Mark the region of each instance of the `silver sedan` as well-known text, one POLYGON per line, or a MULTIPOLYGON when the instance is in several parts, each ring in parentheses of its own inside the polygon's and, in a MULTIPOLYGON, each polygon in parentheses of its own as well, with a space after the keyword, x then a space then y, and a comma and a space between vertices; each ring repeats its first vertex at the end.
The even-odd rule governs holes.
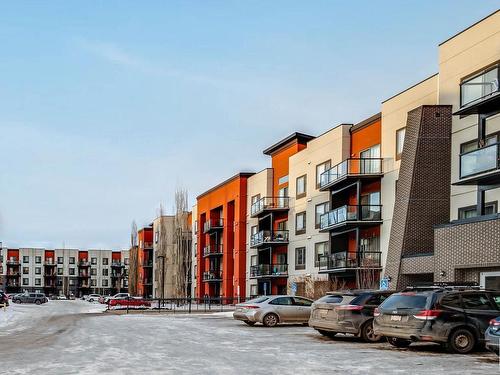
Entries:
POLYGON ((311 311, 312 300, 302 297, 286 295, 278 295, 274 296, 262 296, 241 304, 237 304, 232 318, 242 321, 251 326, 260 323, 267 327, 272 327, 282 323, 298 323, 307 324, 311 311))

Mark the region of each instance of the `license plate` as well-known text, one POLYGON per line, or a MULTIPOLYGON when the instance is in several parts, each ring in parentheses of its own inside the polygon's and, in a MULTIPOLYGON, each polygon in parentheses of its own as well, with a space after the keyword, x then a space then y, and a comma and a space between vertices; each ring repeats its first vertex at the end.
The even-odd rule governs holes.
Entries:
POLYGON ((320 317, 322 318, 326 318, 328 314, 328 310, 320 310, 320 317))
POLYGON ((393 321, 401 321, 402 317, 399 315, 391 315, 391 316, 390 320, 393 321))

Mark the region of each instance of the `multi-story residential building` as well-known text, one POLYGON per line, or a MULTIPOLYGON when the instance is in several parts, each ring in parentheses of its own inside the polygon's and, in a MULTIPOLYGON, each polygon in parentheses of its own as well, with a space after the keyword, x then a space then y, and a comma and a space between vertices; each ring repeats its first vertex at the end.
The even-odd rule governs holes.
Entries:
POLYGON ((153 297, 160 298, 170 297, 179 298, 191 296, 191 250, 192 252, 191 243, 192 239, 191 226, 192 217, 190 212, 181 212, 175 215, 163 215, 155 219, 152 223, 154 235, 153 252, 154 256, 153 261, 153 297))
POLYGON ((197 207, 195 228, 198 228, 196 241, 197 247, 196 262, 197 284, 196 289, 197 297, 236 297, 244 295, 246 288, 246 229, 247 195, 247 180, 254 173, 239 173, 197 197, 197 207))
POLYGON ((12 293, 24 291, 42 291, 49 295, 58 294, 79 296, 90 293, 111 294, 122 291, 127 290, 127 273, 128 251, 95 250, 59 249, 50 250, 46 249, 20 248, 22 249, 2 249, 0 256, 1 269, 6 271, 2 278, 5 282, 2 287, 8 292, 12 293))
POLYGON ((135 294, 142 297, 149 298, 153 296, 153 264, 154 260, 153 245, 153 226, 148 226, 139 230, 137 234, 138 243, 137 250, 137 257, 134 257, 136 260, 137 289, 135 294))

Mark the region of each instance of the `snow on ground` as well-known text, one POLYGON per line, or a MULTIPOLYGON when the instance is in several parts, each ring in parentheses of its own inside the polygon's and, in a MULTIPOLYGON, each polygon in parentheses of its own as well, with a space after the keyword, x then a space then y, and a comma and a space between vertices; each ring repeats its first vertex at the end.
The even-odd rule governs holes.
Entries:
MULTIPOLYGON (((46 317, 39 317, 36 325, 23 324, 26 329, 0 336, 0 351, 2 359, 0 370, 9 368, 9 373, 26 374, 134 374, 138 373, 159 374, 325 374, 340 372, 347 374, 490 374, 499 373, 500 368, 496 356, 485 352, 464 356, 447 354, 435 345, 419 345, 407 350, 393 349, 385 343, 370 345, 351 338, 326 339, 308 327, 290 326, 267 328, 260 326, 250 327, 231 318, 231 313, 193 314, 152 313, 144 314, 98 314, 88 313, 103 307, 87 304, 81 301, 65 301, 60 305, 55 301, 48 306, 46 317)), ((27 322, 23 317, 16 322, 27 322)))

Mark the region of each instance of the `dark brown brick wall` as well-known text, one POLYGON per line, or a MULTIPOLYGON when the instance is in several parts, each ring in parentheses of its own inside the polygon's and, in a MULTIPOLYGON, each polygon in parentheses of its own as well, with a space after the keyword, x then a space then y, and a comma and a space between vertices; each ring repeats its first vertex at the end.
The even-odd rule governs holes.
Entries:
MULTIPOLYGON (((434 250, 434 225, 449 221, 450 193, 451 149, 451 106, 421 106, 408 113, 404 148, 402 155, 398 181, 385 271, 385 275, 391 277, 391 288, 396 289, 404 286, 405 280, 399 278, 401 271, 401 259, 426 254, 432 254, 434 250)), ((413 274, 426 273, 425 269, 415 269, 413 274)))

